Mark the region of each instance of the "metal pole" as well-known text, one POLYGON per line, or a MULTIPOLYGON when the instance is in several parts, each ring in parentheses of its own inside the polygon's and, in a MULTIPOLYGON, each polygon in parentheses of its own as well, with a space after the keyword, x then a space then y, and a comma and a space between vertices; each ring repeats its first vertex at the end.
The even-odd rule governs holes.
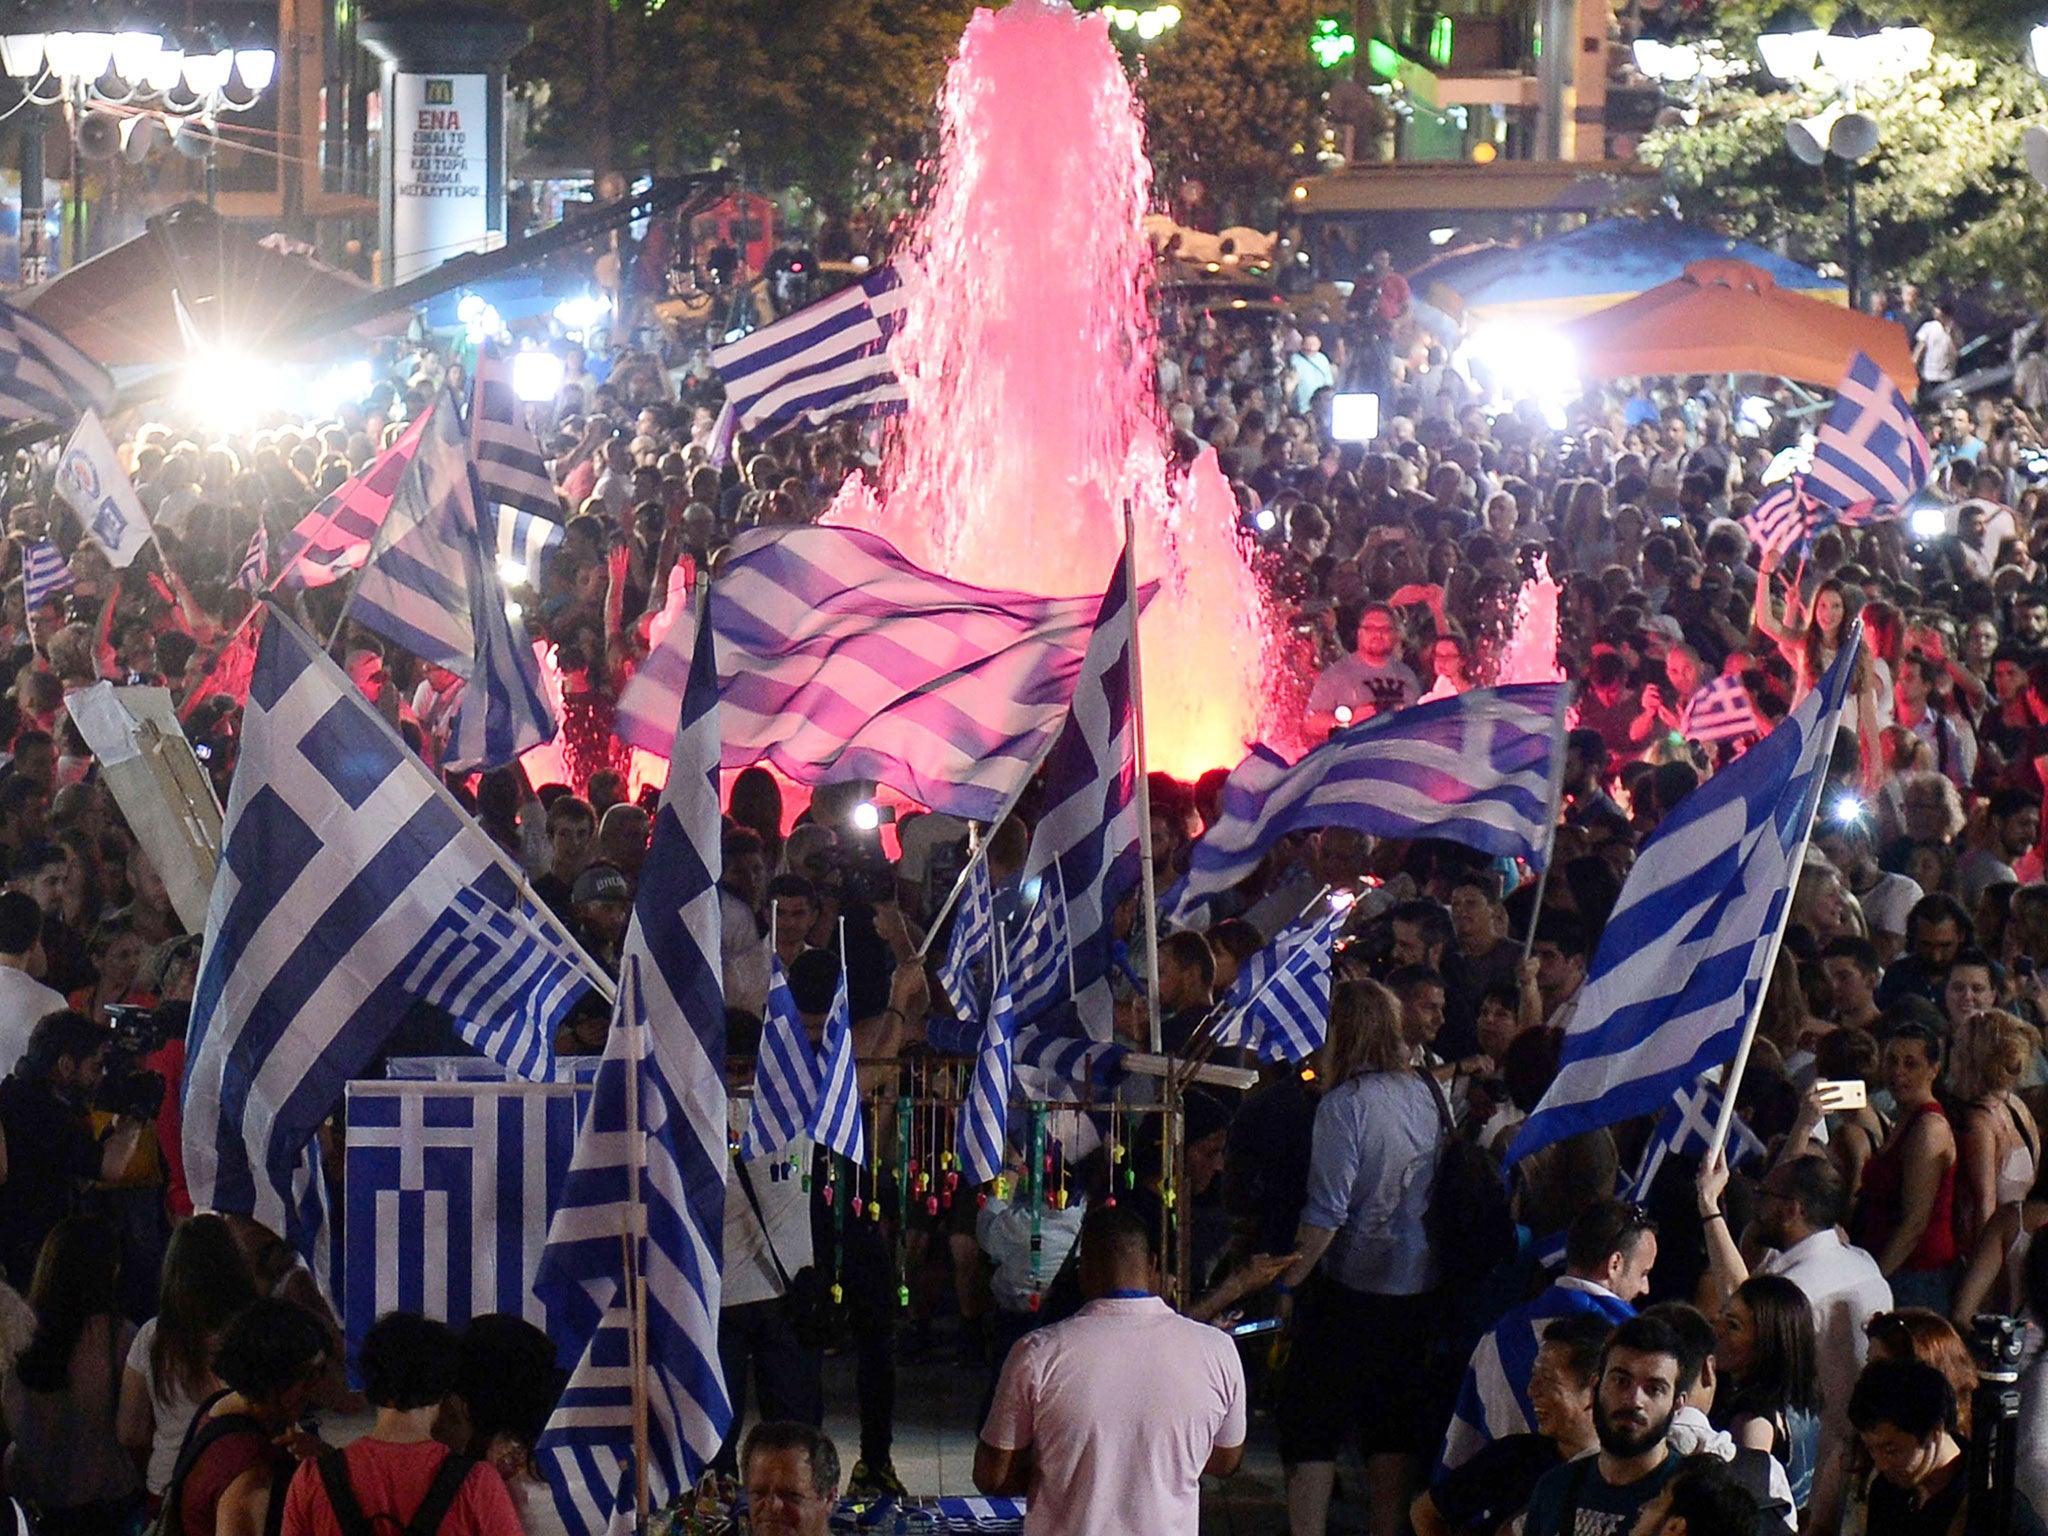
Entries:
POLYGON ((1845 262, 1846 293, 1848 308, 1853 312, 1860 310, 1859 273, 1860 261, 1857 195, 1857 166, 1854 160, 1845 160, 1845 183, 1847 218, 1845 262))
POLYGON ((1525 934, 1521 958, 1525 962, 1530 958, 1554 857, 1555 832, 1561 812, 1563 767, 1567 749, 1564 724, 1573 690, 1569 683, 1561 686, 1553 717, 1554 756, 1549 790, 1544 863, 1539 873, 1535 896, 1525 934))
POLYGON ((1142 916, 1147 966, 1146 993, 1149 1049, 1156 1054, 1162 1051, 1162 1020, 1159 997, 1157 898, 1151 848, 1151 820, 1143 704, 1142 671, 1138 636, 1139 600, 1135 563, 1134 512, 1130 499, 1124 502, 1124 561, 1125 597, 1130 629, 1130 685, 1141 864, 1142 916))

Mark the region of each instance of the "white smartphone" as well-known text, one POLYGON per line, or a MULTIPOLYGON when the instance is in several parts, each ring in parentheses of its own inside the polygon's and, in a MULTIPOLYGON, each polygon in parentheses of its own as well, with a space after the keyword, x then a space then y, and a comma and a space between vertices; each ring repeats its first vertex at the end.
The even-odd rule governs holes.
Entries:
POLYGON ((1828 1111, 1844 1111, 1861 1110, 1868 1107, 1868 1088, 1866 1082, 1860 1079, 1845 1080, 1821 1080, 1814 1084, 1822 1105, 1828 1111))

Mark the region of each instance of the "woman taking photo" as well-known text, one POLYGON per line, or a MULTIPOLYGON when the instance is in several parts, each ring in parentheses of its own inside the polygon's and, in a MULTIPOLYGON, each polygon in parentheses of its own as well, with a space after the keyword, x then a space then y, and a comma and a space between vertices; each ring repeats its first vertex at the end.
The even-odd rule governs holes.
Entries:
POLYGON ((1292 1536, 1321 1536, 1326 1529, 1337 1451, 1347 1432, 1356 1429, 1365 1461, 1371 1536, 1400 1536, 1411 1474, 1426 1418, 1427 1365, 1435 1331, 1437 1267, 1423 1225, 1435 1184, 1442 1134, 1435 1090, 1411 1065, 1411 1053, 1400 1032, 1400 1002, 1376 981, 1344 980, 1334 989, 1325 1054, 1328 1087, 1315 1113, 1307 1197, 1296 1238, 1297 1259, 1275 1286, 1293 1335, 1278 1427, 1292 1536))
POLYGON ((54 1225, 40 1252, 29 1298, 37 1320, 35 1336, 0 1386, 0 1408, 13 1441, 4 1456, 8 1491, 35 1506, 41 1536, 126 1536, 140 1509, 137 1468, 114 1433, 122 1365, 136 1330, 116 1312, 117 1246, 112 1230, 92 1217, 68 1217, 54 1225))
POLYGON ((1897 1105, 1897 1117, 1884 1143, 1865 1165, 1856 1233, 1856 1243, 1876 1258, 1899 1306, 1923 1306, 1942 1316, 1948 1312, 1956 1275, 1957 1246, 1953 1219, 1957 1150, 1946 1112, 1934 1096, 1942 1065, 1942 1038, 1926 1024, 1902 1024, 1883 1048, 1884 1077, 1897 1105))
POLYGON ((1781 1275, 1757 1275, 1744 1282, 1730 1298, 1716 1323, 1717 1363, 1724 1375, 1716 1400, 1715 1421, 1730 1432, 1739 1446, 1769 1452, 1786 1469, 1796 1509, 1803 1513, 1810 1497, 1818 1453, 1820 1428, 1816 1333, 1811 1304, 1795 1282, 1781 1275))

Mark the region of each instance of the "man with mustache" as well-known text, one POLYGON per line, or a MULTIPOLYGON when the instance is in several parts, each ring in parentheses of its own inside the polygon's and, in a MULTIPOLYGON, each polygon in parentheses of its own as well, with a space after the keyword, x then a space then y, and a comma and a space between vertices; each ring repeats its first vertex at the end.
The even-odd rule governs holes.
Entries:
POLYGON ((1692 1383, 1685 1369, 1686 1349, 1672 1325, 1659 1317, 1638 1315, 1617 1327, 1603 1350, 1593 1406, 1599 1452, 1548 1472, 1537 1485, 1529 1504, 1523 1536, 1627 1536, 1642 1507, 1657 1497, 1681 1467, 1681 1459, 1665 1442, 1674 1414, 1692 1383))

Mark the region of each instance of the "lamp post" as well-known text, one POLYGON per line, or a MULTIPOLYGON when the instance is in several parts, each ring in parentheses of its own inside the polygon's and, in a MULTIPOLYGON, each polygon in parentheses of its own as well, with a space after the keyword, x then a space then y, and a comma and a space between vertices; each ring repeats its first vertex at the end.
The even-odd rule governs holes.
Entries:
MULTIPOLYGON (((126 108, 135 120, 154 115, 167 125, 198 126, 207 138, 207 190, 209 206, 217 199, 216 128, 222 114, 250 110, 275 79, 276 51, 246 39, 236 46, 213 34, 187 36, 146 26, 102 27, 94 13, 81 12, 64 19, 80 23, 69 30, 0 33, 0 71, 18 84, 27 103, 62 109, 70 122, 72 143, 72 265, 85 256, 82 162, 88 153, 111 154, 123 143, 122 121, 98 107, 126 108)), ((24 179, 24 209, 31 194, 24 179)))
POLYGON ((1756 48, 1767 72, 1785 86, 1813 91, 1825 101, 1820 112, 1788 123, 1785 132, 1788 149, 1803 163, 1818 167, 1831 156, 1843 162, 1846 211, 1844 267, 1849 307, 1859 308, 1860 234, 1857 215, 1857 169, 1880 147, 1877 121, 1857 106, 1860 99, 1897 84, 1926 66, 1932 54, 1933 34, 1918 25, 1878 26, 1853 5, 1844 9, 1825 33, 1801 12, 1787 8, 1776 13, 1759 36, 1756 48))

